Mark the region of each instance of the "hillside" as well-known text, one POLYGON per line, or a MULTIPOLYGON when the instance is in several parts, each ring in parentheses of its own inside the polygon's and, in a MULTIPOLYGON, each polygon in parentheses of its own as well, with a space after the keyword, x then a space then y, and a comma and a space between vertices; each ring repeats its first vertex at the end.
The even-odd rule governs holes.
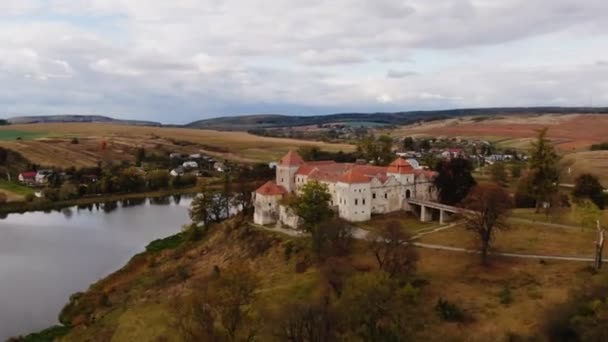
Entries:
POLYGON ((223 130, 248 130, 252 129, 294 126, 301 126, 325 124, 339 122, 370 122, 391 125, 405 125, 421 121, 428 121, 467 116, 527 115, 533 114, 537 115, 548 114, 608 114, 608 108, 604 107, 599 108, 579 107, 505 107, 503 108, 480 108, 422 111, 410 111, 386 113, 344 113, 324 115, 300 116, 269 114, 224 117, 195 121, 184 126, 185 127, 223 130))
MULTIPOLYGON (((349 334, 350 318, 361 318, 380 301, 387 299, 382 278, 378 273, 375 259, 364 242, 354 241, 350 254, 334 256, 320 263, 312 260, 309 249, 309 240, 304 237, 293 237, 277 232, 266 231, 241 221, 230 220, 213 227, 202 240, 192 241, 184 233, 151 243, 145 252, 138 254, 122 269, 92 285, 86 292, 73 295, 59 317, 66 327, 56 327, 42 333, 46 336, 65 335, 58 341, 172 341, 207 340, 184 335, 183 323, 215 318, 203 309, 207 305, 224 305, 223 298, 212 297, 215 292, 229 297, 240 289, 231 281, 222 285, 236 291, 225 292, 212 286, 219 279, 244 281, 235 272, 254 272, 258 279, 251 304, 246 306, 238 334, 254 331, 259 341, 286 341, 278 335, 307 306, 314 317, 325 317, 328 324, 346 324, 339 334, 346 334, 343 340, 364 340, 349 334), (331 315, 316 303, 331 301, 331 315)), ((568 292, 593 278, 583 264, 519 259, 499 259, 489 268, 480 267, 477 255, 419 249, 416 276, 402 290, 398 307, 390 308, 408 316, 399 316, 407 325, 412 340, 437 341, 476 341, 537 340, 547 310, 568 298, 568 292), (438 316, 436 306, 439 298, 448 299, 468 318, 455 322, 438 316), (508 304, 501 294, 509 287, 508 304)), ((556 229, 521 228, 522 232, 513 235, 524 237, 508 244, 528 246, 530 237, 522 233, 538 234, 539 229, 548 232, 556 229)), ((465 243, 471 236, 463 228, 448 231, 451 241, 465 243)), ((39 336, 30 336, 26 341, 46 341, 39 336)), ((561 232, 572 237, 579 232, 575 230, 561 232)), ((383 224, 381 220, 367 223, 373 225, 383 224)), ((196 331, 199 337, 205 331, 196 331)))
POLYGON ((115 119, 110 117, 97 115, 42 115, 40 116, 22 116, 12 117, 6 120, 11 124, 23 124, 46 123, 113 123, 126 125, 149 126, 161 126, 161 123, 152 121, 130 120, 115 119))

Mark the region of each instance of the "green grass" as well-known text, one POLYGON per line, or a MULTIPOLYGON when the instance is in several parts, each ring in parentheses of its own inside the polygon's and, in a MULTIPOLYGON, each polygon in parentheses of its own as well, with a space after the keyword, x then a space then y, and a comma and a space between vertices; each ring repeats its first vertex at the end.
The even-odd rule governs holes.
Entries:
POLYGON ((377 231, 386 224, 391 221, 398 221, 402 226, 404 230, 412 234, 416 232, 433 226, 437 226, 438 222, 421 222, 417 217, 410 213, 397 212, 397 213, 378 215, 374 215, 370 221, 358 223, 354 224, 364 230, 373 231, 377 231))
POLYGON ((146 246, 146 252, 158 252, 167 249, 174 249, 180 246, 185 239, 186 238, 186 234, 182 232, 162 239, 154 240, 146 246))
POLYGON ((21 140, 31 140, 43 137, 47 135, 46 133, 34 132, 14 130, 2 130, 0 133, 0 141, 8 141, 17 140, 17 138, 21 138, 21 140))
POLYGON ((30 188, 14 182, 10 182, 5 180, 0 180, 0 189, 4 190, 23 196, 29 195, 34 193, 34 190, 30 188))
POLYGON ((62 337, 71 331, 71 327, 65 326, 53 326, 37 333, 30 334, 24 337, 23 342, 51 342, 58 338, 62 337))

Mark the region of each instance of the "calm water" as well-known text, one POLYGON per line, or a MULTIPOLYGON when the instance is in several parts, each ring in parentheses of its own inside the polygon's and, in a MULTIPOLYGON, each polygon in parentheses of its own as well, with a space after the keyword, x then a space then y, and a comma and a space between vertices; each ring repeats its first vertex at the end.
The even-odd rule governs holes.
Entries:
POLYGON ((135 254, 142 251, 150 241, 177 233, 188 220, 188 209, 191 199, 183 197, 169 197, 162 199, 152 199, 143 201, 110 203, 84 208, 75 207, 52 213, 36 212, 9 215, 0 221, 0 341, 12 336, 36 331, 57 323, 57 315, 72 293, 86 290, 90 284, 120 268, 135 254))

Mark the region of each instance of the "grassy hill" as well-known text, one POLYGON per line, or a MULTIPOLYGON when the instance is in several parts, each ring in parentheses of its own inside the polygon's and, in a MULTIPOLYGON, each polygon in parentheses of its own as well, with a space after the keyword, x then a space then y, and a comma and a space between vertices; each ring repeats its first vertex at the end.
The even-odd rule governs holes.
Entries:
POLYGON ((7 119, 7 122, 11 124, 23 124, 46 123, 66 123, 85 122, 110 123, 114 123, 126 125, 147 126, 161 126, 160 123, 152 121, 130 120, 115 119, 110 117, 97 115, 43 115, 39 116, 18 116, 7 119))
POLYGON ((185 127, 224 130, 240 130, 244 131, 254 129, 293 126, 302 126, 332 123, 365 122, 392 125, 405 125, 421 121, 427 121, 445 119, 464 116, 487 116, 528 114, 580 114, 599 113, 604 114, 608 113, 608 108, 570 107, 505 107, 503 108, 480 108, 422 111, 410 111, 385 113, 344 113, 324 115, 300 116, 269 114, 224 117, 195 121, 186 125, 185 127))
MULTIPOLYGON (((50 341, 50 337, 60 336, 59 341, 189 341, 180 327, 195 315, 206 320, 204 311, 190 311, 200 298, 210 298, 211 284, 245 267, 258 275, 259 282, 255 289, 251 303, 246 305, 247 318, 239 331, 254 329, 258 341, 284 341, 280 334, 286 323, 301 311, 292 303, 332 302, 329 313, 312 306, 313 317, 320 315, 330 324, 339 324, 333 319, 357 319, 376 309, 386 295, 377 281, 377 263, 364 241, 354 241, 349 255, 316 262, 311 257, 308 238, 290 236, 257 228, 241 221, 230 220, 214 226, 201 241, 191 241, 184 233, 152 242, 144 252, 135 256, 125 267, 94 284, 86 292, 73 295, 59 317, 66 326, 56 327, 28 337, 24 341, 50 341), (349 300, 353 300, 360 305, 360 296, 370 296, 369 308, 354 306, 349 300)), ((594 278, 581 263, 512 259, 498 259, 489 268, 480 266, 477 255, 419 249, 416 274, 399 293, 401 300, 396 303, 398 308, 406 307, 408 316, 399 318, 411 335, 411 340, 438 341, 509 341, 540 340, 542 325, 547 311, 568 298, 569 291, 594 278), (446 300, 463 315, 459 320, 446 319, 438 310, 439 299, 446 300)), ((454 229, 446 232, 452 240, 466 243, 470 235, 465 229, 454 229)), ((523 236, 517 231, 511 235, 524 247, 536 230, 523 227, 523 236)), ((360 332, 340 327, 341 340, 360 341, 360 332)), ((440 232, 437 242, 445 242, 440 232)), ((382 223, 373 220, 370 225, 382 223)), ((565 233, 577 234, 577 230, 565 233)))

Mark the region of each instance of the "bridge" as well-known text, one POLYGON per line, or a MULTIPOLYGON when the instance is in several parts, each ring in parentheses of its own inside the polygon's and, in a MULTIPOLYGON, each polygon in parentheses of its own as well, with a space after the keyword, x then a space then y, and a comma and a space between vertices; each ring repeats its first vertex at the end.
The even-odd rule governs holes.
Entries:
MULTIPOLYGON (((458 214, 462 212, 462 209, 457 207, 443 204, 436 202, 411 198, 406 201, 413 208, 420 208, 419 215, 421 222, 428 222, 433 220, 433 210, 438 211, 439 213, 439 224, 445 224, 450 214, 458 214)), ((411 211, 417 212, 415 209, 411 211)))

